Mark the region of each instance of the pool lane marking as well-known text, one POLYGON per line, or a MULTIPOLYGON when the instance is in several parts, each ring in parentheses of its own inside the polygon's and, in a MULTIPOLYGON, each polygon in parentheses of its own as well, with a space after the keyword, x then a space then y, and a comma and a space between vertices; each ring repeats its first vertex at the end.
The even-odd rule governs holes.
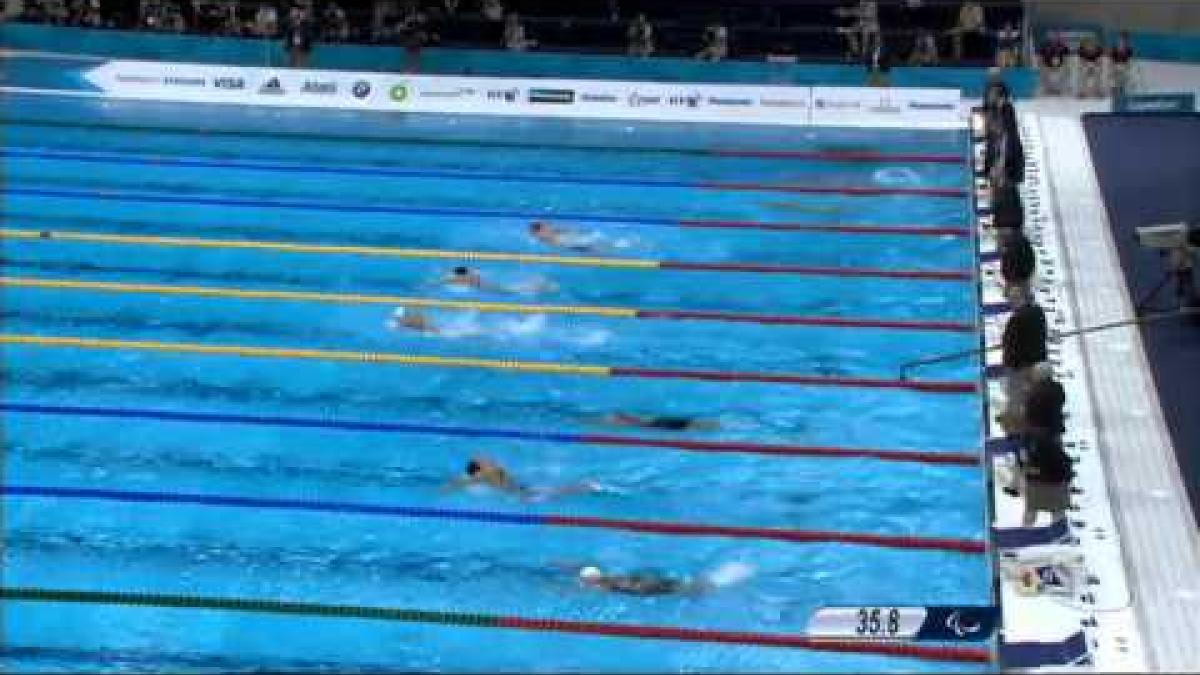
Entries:
POLYGON ((0 157, 35 159, 53 159, 79 162, 163 167, 239 169, 280 173, 325 174, 404 178, 567 184, 624 187, 698 189, 720 191, 749 191, 862 196, 914 195, 918 196, 959 198, 965 196, 963 188, 933 187, 801 185, 787 183, 705 181, 529 174, 486 171, 471 171, 412 169, 347 165, 328 166, 267 160, 226 159, 196 156, 130 154, 126 153, 49 150, 29 150, 7 146, 0 148, 0 157))
MULTIPOLYGON (((912 163, 937 163, 966 164, 966 158, 958 154, 920 153, 886 153, 852 150, 767 150, 747 148, 696 148, 605 145, 551 145, 508 141, 418 137, 398 137, 327 133, 319 133, 308 130, 292 133, 267 130, 223 129, 142 125, 128 125, 106 122, 81 124, 77 122, 47 119, 25 119, 10 117, 5 122, 11 125, 82 129, 101 129, 122 132, 154 132, 178 135, 221 136, 240 138, 293 138, 300 136, 309 139, 367 142, 377 145, 400 145, 530 149, 539 151, 556 150, 641 154, 653 153, 674 155, 841 162, 912 163)), ((52 90, 24 87, 0 86, 0 92, 71 96, 95 98, 104 96, 103 92, 52 90)))
POLYGON ((735 272, 764 274, 789 274, 801 276, 824 276, 968 282, 974 279, 972 271, 919 270, 762 264, 729 262, 699 262, 669 261, 629 258, 580 257, 540 254, 504 253, 343 245, 304 244, 247 240, 221 240, 186 237, 105 234, 74 231, 16 229, 0 229, 0 238, 52 241, 56 240, 95 243, 172 246, 177 247, 252 249, 302 253, 327 253, 382 256, 416 259, 453 259, 473 261, 496 261, 618 268, 696 271, 735 272))
POLYGON ((763 444, 737 441, 717 441, 558 432, 549 432, 397 422, 373 422, 345 419, 187 411, 11 402, 0 402, 0 411, 39 415, 76 416, 121 419, 136 419, 228 425, 232 424, 292 428, 311 428, 358 432, 403 433, 472 438, 492 438, 542 442, 619 446, 716 453, 758 454, 771 456, 858 459, 974 467, 981 463, 978 453, 840 447, 763 444))
POLYGON ((974 333, 975 325, 962 322, 758 314, 701 310, 641 309, 599 306, 550 305, 448 300, 381 295, 269 290, 221 287, 184 286, 135 283, 85 281, 22 277, 0 277, 0 287, 9 287, 228 298, 272 300, 287 300, 355 304, 382 304, 513 313, 582 315, 614 318, 717 321, 723 322, 822 327, 896 329, 974 333))
MULTIPOLYGON (((122 190, 84 190, 60 188, 15 186, 11 182, 5 189, 5 194, 57 198, 230 207, 271 208, 332 212, 340 214, 357 213, 485 219, 574 221, 607 224, 629 224, 685 228, 711 227, 780 230, 802 233, 813 228, 803 223, 774 223, 770 221, 743 221, 665 218, 660 217, 562 213, 541 211, 513 211, 498 209, 443 207, 428 206, 424 207, 289 199, 275 199, 221 196, 175 196, 153 192, 134 192, 122 190)), ((893 229, 885 225, 868 226, 843 226, 839 232, 850 234, 880 234, 879 229, 893 229)), ((923 234, 923 226, 900 225, 895 227, 901 235, 923 234)), ((928 236, 945 236, 946 229, 931 227, 928 236)), ((963 236, 958 228, 953 228, 955 236, 963 236)))
POLYGON ((12 229, 0 229, 0 238, 54 241, 58 240, 79 242, 200 248, 268 250, 289 253, 342 254, 417 259, 438 259, 527 263, 638 269, 659 269, 659 261, 640 259, 565 256, 546 254, 501 253, 352 245, 307 244, 287 242, 209 239, 190 237, 182 237, 110 234, 75 231, 12 229))
POLYGON ((887 162, 908 163, 965 164, 967 159, 959 154, 913 153, 883 153, 864 151, 835 151, 767 150, 745 149, 729 149, 719 148, 712 151, 714 155, 726 157, 765 159, 791 159, 796 160, 880 163, 887 162))
POLYGON ((798 385, 897 389, 940 394, 975 393, 978 389, 976 381, 909 380, 853 377, 834 377, 785 373, 718 371, 608 366, 450 356, 419 355, 388 352, 365 352, 304 348, 286 348, 110 339, 67 336, 0 334, 0 344, 46 347, 147 351, 186 354, 339 361, 396 365, 483 369, 547 374, 733 382, 749 382, 798 385))
POLYGON ((426 519, 483 522, 500 524, 600 529, 672 536, 706 536, 799 543, 838 543, 910 550, 928 550, 980 555, 987 550, 983 540, 948 537, 934 537, 769 527, 753 527, 682 522, 531 513, 300 499, 290 499, 157 491, 144 491, 6 484, 0 490, 6 496, 17 497, 88 500, 127 503, 177 504, 217 507, 284 510, 426 519))
POLYGON ((431 624, 473 628, 510 629, 600 636, 789 648, 826 652, 871 654, 934 661, 992 663, 994 654, 988 648, 931 645, 894 641, 871 641, 816 638, 801 635, 736 631, 525 617, 467 612, 321 603, 220 596, 206 596, 126 591, 105 591, 14 586, 0 586, 0 598, 15 602, 38 602, 110 605, 167 609, 194 609, 431 624))

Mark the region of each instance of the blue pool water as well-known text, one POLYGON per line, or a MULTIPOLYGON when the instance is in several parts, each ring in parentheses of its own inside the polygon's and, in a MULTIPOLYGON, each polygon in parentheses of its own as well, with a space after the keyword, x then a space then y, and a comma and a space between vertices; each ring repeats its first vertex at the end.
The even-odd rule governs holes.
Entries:
MULTIPOLYGON (((4 335, 33 336, 33 344, 4 344, 5 485, 211 495, 973 539, 985 534, 984 478, 977 467, 683 450, 483 436, 381 433, 332 428, 322 421, 403 422, 472 429, 980 453, 980 396, 881 388, 589 376, 490 369, 52 346, 36 338, 56 337, 426 355, 622 367, 895 379, 905 361, 977 346, 974 332, 653 320, 611 316, 430 310, 449 335, 400 334, 385 328, 392 304, 213 296, 6 285, 0 287, 4 335), (474 453, 493 457, 532 486, 597 480, 607 491, 532 503, 489 492, 442 490, 474 453), (609 428, 601 419, 614 410, 718 419, 720 429, 679 433, 609 428), (155 419, 152 410, 297 417, 306 427, 155 419), (121 417, 14 411, 15 404, 105 407, 121 417)), ((966 139, 957 133, 818 130, 425 117, 129 103, 10 94, 4 101, 5 231, 51 231, 51 238, 0 238, 4 278, 556 304, 975 324, 978 308, 974 282, 604 267, 510 261, 472 263, 489 279, 524 291, 455 293, 435 281, 460 260, 70 239, 66 233, 578 256, 545 249, 524 232, 534 217, 596 232, 606 258, 966 272, 973 256, 966 238, 679 227, 678 220, 964 227, 964 199, 910 195, 857 196, 709 189, 703 182, 959 189, 968 181, 963 165, 846 162, 716 156, 710 148, 962 154, 966 139)), ((823 605, 987 604, 991 572, 984 555, 876 547, 304 511, 9 494, 4 501, 4 585, 252 598, 768 633, 801 633, 812 610, 823 605), (571 571, 581 564, 697 576, 731 561, 753 565, 754 575, 739 585, 696 597, 630 598, 581 588, 571 571)), ((802 650, 204 610, 15 602, 5 605, 4 664, 14 670, 258 670, 820 671, 971 670, 975 665, 802 650)), ((974 383, 980 364, 966 359, 923 368, 917 379, 974 383)))

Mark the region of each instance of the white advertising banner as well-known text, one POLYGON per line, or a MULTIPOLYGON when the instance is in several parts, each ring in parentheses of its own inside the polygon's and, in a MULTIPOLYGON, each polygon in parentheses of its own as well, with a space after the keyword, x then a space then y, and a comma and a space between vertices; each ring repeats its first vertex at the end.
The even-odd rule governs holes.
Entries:
POLYGON ((958 128, 965 124, 958 112, 958 91, 910 89, 884 90, 671 83, 405 75, 112 60, 87 72, 87 80, 109 97, 187 102, 351 109, 397 112, 461 114, 811 126, 894 126, 928 128, 958 128), (890 92, 886 105, 879 104, 880 91, 890 92), (822 108, 816 109, 814 92, 821 92, 822 108))
POLYGON ((965 127, 967 121, 962 112, 960 94, 957 90, 937 89, 873 87, 868 88, 812 87, 812 125, 817 126, 831 126, 948 129, 965 127))

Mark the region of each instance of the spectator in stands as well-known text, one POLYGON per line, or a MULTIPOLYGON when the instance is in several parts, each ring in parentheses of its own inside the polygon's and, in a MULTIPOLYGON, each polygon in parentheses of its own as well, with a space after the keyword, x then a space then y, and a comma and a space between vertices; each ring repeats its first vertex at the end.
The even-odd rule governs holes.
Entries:
POLYGON ((861 58, 870 51, 870 46, 879 40, 880 26, 877 3, 873 0, 860 0, 857 6, 835 8, 834 13, 839 16, 853 18, 855 22, 849 26, 837 28, 837 32, 846 36, 847 42, 847 60, 856 60, 861 58))
POLYGON ((188 27, 181 10, 177 4, 172 3, 164 6, 164 11, 159 24, 160 29, 168 32, 181 33, 186 31, 188 27))
POLYGON ((344 9, 335 2, 329 2, 325 7, 322 14, 321 39, 327 42, 347 42, 350 37, 350 27, 344 9))
POLYGON ((505 20, 505 11, 503 6, 499 0, 483 0, 481 7, 481 13, 488 21, 499 22, 505 20))
POLYGON ((510 12, 505 19, 504 38, 504 44, 505 48, 511 51, 524 51, 537 45, 537 41, 527 37, 524 25, 521 23, 519 15, 515 12, 510 12))
POLYGON ((1134 55, 1128 31, 1121 31, 1117 44, 1110 50, 1111 72, 1111 86, 1114 98, 1123 96, 1131 87, 1132 60, 1134 55))
POLYGON ((1104 51, 1098 41, 1091 34, 1082 38, 1078 47, 1077 52, 1079 67, 1079 87, 1078 94, 1079 98, 1094 97, 1103 97, 1103 61, 1104 51))
POLYGON ((645 57, 650 56, 654 50, 654 39, 653 28, 644 13, 639 13, 630 24, 627 30, 627 53, 632 56, 645 57))
POLYGON ((725 59, 728 55, 728 29, 720 20, 710 23, 705 29, 703 37, 704 45, 696 57, 700 59, 716 62, 725 59))
POLYGON ((966 40, 970 38, 977 39, 987 33, 984 9, 980 3, 975 0, 967 0, 960 8, 956 26, 948 31, 952 37, 953 53, 954 59, 960 61, 964 58, 966 40))
POLYGON ((276 36, 278 32, 279 26, 277 10, 270 2, 261 3, 255 16, 254 25, 254 32, 257 36, 270 38, 276 36))
POLYGON ((1064 450, 1059 433, 1048 433, 1038 430, 1032 430, 1024 436, 1026 456, 1023 469, 1025 505, 1022 523, 1023 527, 1031 527, 1035 524, 1038 513, 1045 511, 1051 514, 1053 523, 1065 518, 1070 504, 1070 482, 1074 475, 1071 459, 1064 450))
POLYGON ((442 11, 446 17, 452 17, 456 16, 460 5, 460 0, 442 0, 442 11))
POLYGON ((1021 61, 1021 30, 1012 22, 1008 20, 996 34, 997 45, 995 65, 1000 68, 1006 68, 1019 66, 1021 61))
POLYGON ((1060 95, 1065 92, 1069 77, 1068 73, 1067 60, 1070 53, 1069 48, 1059 33, 1055 32, 1050 34, 1048 39, 1039 49, 1041 73, 1041 81, 1043 93, 1049 95, 1060 95))
POLYGON ((312 49, 315 29, 308 10, 299 5, 293 5, 290 9, 283 30, 283 39, 284 47, 288 54, 290 67, 307 67, 312 49))
POLYGON ((936 66, 939 62, 939 55, 936 37, 933 32, 927 28, 919 28, 913 50, 909 60, 910 65, 919 66, 936 66))
POLYGON ((1003 231, 998 237, 1001 276, 1005 285, 1005 297, 1017 293, 1027 298, 1031 293, 1031 281, 1036 268, 1036 256, 1031 243, 1021 229, 1003 231))
POLYGON ((868 86, 889 86, 890 82, 888 78, 891 68, 892 55, 889 49, 885 44, 880 35, 876 32, 866 44, 865 63, 868 75, 867 80, 868 86))

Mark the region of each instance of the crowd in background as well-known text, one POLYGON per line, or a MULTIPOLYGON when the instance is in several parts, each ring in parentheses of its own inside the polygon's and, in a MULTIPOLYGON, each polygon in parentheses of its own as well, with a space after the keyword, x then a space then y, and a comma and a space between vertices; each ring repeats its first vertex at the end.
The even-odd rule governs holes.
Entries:
MULTIPOLYGON (((747 7, 711 1, 678 4, 678 8, 631 0, 588 0, 578 3, 548 3, 535 0, 375 0, 368 2, 325 0, 258 1, 246 0, 7 0, 7 16, 30 22, 279 39, 299 30, 307 41, 421 45, 439 43, 443 36, 494 38, 494 43, 474 45, 522 51, 543 45, 538 32, 554 32, 554 46, 570 46, 570 31, 576 31, 580 48, 593 46, 643 57, 664 53, 716 60, 739 55, 829 56, 830 40, 845 59, 932 66, 948 61, 1002 59, 1012 66, 1020 61, 1020 10, 995 15, 975 0, 965 0, 955 12, 946 12, 947 0, 891 0, 881 9, 877 0, 812 0, 790 4, 790 11, 762 3, 751 16, 747 7), (494 24, 495 31, 461 31, 461 27, 494 24), (691 20, 701 11, 705 16, 696 26, 681 20, 681 15, 691 20), (671 40, 658 39, 665 32, 673 34, 671 40), (525 7, 534 11, 527 20, 525 7), (785 11, 802 12, 785 17, 785 11)), ((468 46, 453 38, 454 46, 468 46)))

